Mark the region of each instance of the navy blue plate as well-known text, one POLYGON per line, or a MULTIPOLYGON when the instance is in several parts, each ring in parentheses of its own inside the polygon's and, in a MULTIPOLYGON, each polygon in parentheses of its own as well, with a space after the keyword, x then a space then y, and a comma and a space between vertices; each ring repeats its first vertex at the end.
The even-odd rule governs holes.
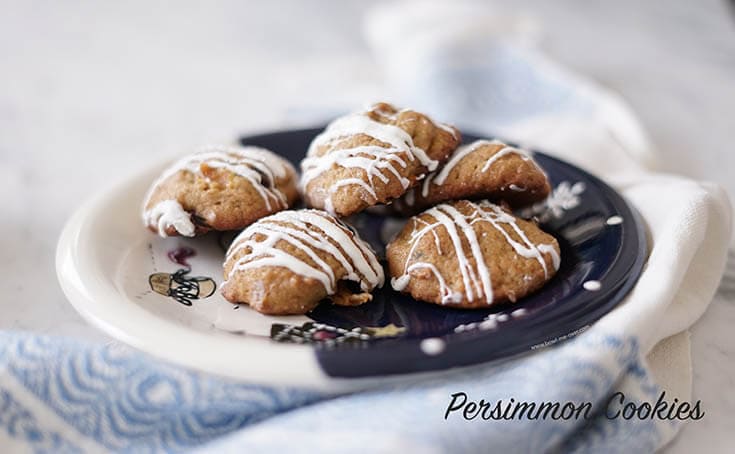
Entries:
MULTIPOLYGON (((647 254, 644 226, 639 216, 618 193, 597 178, 574 166, 536 151, 534 157, 547 173, 554 189, 546 202, 522 211, 519 215, 539 218, 542 228, 556 237, 561 245, 561 266, 554 279, 539 291, 513 304, 481 310, 462 310, 420 302, 392 290, 388 283, 374 294, 374 301, 357 307, 345 307, 323 304, 307 315, 316 322, 302 329, 289 330, 290 335, 306 332, 308 339, 356 340, 347 342, 314 342, 317 359, 326 373, 335 377, 358 377, 427 371, 474 364, 503 358, 546 346, 573 337, 615 307, 630 290, 640 276, 647 254), (361 341, 360 333, 370 333, 369 340, 361 341), (325 336, 311 336, 321 327, 325 336)), ((286 131, 240 138, 241 144, 261 146, 276 151, 298 166, 312 139, 322 128, 286 131)), ((389 233, 402 221, 363 212, 348 220, 382 256, 389 233)), ((465 134, 465 142, 476 140, 476 136, 465 134)))

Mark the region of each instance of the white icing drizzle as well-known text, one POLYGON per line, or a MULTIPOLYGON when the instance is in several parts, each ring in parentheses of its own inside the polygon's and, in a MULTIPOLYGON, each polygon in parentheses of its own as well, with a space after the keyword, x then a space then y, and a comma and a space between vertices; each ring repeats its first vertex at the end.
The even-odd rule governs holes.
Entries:
MULTIPOLYGON (((373 107, 366 111, 355 113, 336 119, 310 143, 306 158, 301 162, 302 172, 300 185, 303 192, 310 182, 335 166, 352 169, 362 169, 367 177, 367 181, 357 178, 345 178, 331 186, 325 202, 325 209, 334 214, 331 197, 340 187, 354 185, 360 186, 375 200, 377 196, 375 190, 375 178, 385 184, 390 182, 391 177, 399 181, 405 190, 412 182, 401 175, 400 169, 405 169, 408 164, 404 157, 411 161, 417 161, 430 172, 438 167, 438 161, 431 159, 424 150, 414 144, 411 136, 400 127, 376 121, 367 116, 367 112, 372 111, 384 117, 394 118, 401 112, 391 115, 373 107), (371 145, 340 149, 330 149, 318 156, 319 148, 333 146, 341 140, 358 134, 364 134, 389 146, 385 147, 371 145)), ((450 132, 456 137, 456 131, 449 126, 434 122, 435 125, 450 132)))
POLYGON ((422 268, 429 269, 435 276, 439 285, 443 304, 458 302, 465 298, 468 302, 483 300, 489 305, 493 300, 493 292, 490 271, 485 262, 477 235, 474 228, 475 223, 486 222, 500 232, 516 253, 525 258, 537 260, 543 269, 546 278, 550 275, 544 255, 550 256, 554 270, 558 270, 560 263, 560 257, 552 244, 533 244, 516 222, 516 218, 498 206, 486 201, 476 203, 468 202, 472 208, 472 212, 466 216, 450 204, 441 204, 428 210, 424 214, 432 217, 434 222, 428 222, 418 217, 413 217, 414 227, 410 240, 410 247, 404 266, 403 274, 391 280, 392 287, 398 291, 405 290, 410 280, 412 271, 422 268), (439 241, 435 230, 440 228, 444 228, 453 246, 457 260, 457 267, 462 277, 464 292, 459 292, 449 287, 445 279, 434 264, 426 262, 412 262, 412 257, 416 248, 424 236, 430 233, 434 235, 434 241, 439 255, 443 255, 439 247, 439 241), (464 251, 467 244, 470 256, 464 251))
POLYGON ((383 269, 370 247, 340 221, 322 211, 316 210, 301 210, 299 211, 282 211, 262 219, 246 228, 233 242, 225 257, 228 261, 239 251, 248 248, 249 252, 238 259, 227 277, 228 281, 236 272, 248 269, 264 267, 284 267, 304 277, 318 280, 330 295, 335 293, 338 280, 331 266, 321 258, 319 252, 331 255, 342 267, 347 274, 339 280, 349 280, 359 283, 362 291, 369 291, 378 286, 382 286, 384 281, 383 269), (288 253, 276 244, 283 240, 307 255, 314 265, 288 253), (255 235, 264 235, 264 239, 256 240, 255 235))
POLYGON ((150 209, 144 210, 158 186, 171 176, 181 171, 187 171, 204 178, 201 168, 203 164, 213 168, 224 169, 248 180, 262 198, 268 210, 288 208, 286 195, 275 185, 275 180, 286 178, 290 172, 295 175, 295 170, 289 162, 266 149, 253 146, 244 147, 211 145, 203 147, 199 152, 184 157, 166 169, 151 186, 144 200, 143 220, 148 225, 158 225, 159 234, 165 236, 164 228, 174 226, 179 233, 186 236, 193 236, 194 228, 189 215, 177 200, 165 200, 150 209), (188 220, 188 224, 183 220, 184 216, 188 220))
MULTIPOLYGON (((450 125, 443 123, 435 121, 429 117, 429 121, 436 126, 452 135, 455 139, 459 139, 458 131, 450 125)), ((413 110, 408 108, 404 108, 392 114, 383 110, 379 109, 375 109, 374 111, 381 116, 392 120, 396 120, 400 114, 407 112, 411 112, 413 110)), ((423 115, 428 118, 425 114, 423 115)))
POLYGON ((167 237, 166 231, 168 227, 174 227, 182 236, 193 237, 195 232, 195 227, 190 218, 190 214, 185 211, 179 202, 172 200, 165 200, 160 202, 144 213, 144 221, 146 225, 155 225, 160 236, 167 237))
MULTIPOLYGON (((422 184, 421 193, 422 197, 427 197, 432 184, 438 186, 443 185, 452 170, 465 158, 485 146, 501 146, 502 148, 488 158, 480 172, 486 172, 496 161, 505 156, 511 154, 517 154, 525 161, 533 163, 540 170, 541 170, 530 155, 525 151, 508 145, 498 140, 478 140, 469 144, 458 147, 452 154, 447 162, 437 171, 428 175, 422 184)), ((519 190, 517 186, 515 188, 511 187, 513 191, 519 190)), ((407 201, 409 206, 413 204, 407 201)))

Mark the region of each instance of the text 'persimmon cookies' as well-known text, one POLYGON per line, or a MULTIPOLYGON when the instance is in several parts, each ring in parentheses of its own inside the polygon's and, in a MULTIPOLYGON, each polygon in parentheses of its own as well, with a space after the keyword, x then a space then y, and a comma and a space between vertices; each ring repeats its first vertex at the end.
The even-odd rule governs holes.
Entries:
POLYGON ((194 236, 213 230, 221 231, 242 229, 262 217, 290 207, 299 199, 296 184, 296 171, 289 162, 268 150, 259 147, 209 146, 176 162, 165 170, 153 184, 145 198, 143 212, 143 221, 148 228, 162 236, 194 236))
POLYGON ((222 286, 222 295, 232 303, 246 303, 259 312, 270 314, 303 314, 315 308, 323 298, 329 297, 334 304, 353 306, 372 300, 371 290, 384 284, 384 272, 373 251, 351 228, 326 212, 315 210, 289 210, 264 218, 245 229, 234 241, 227 252, 224 268, 225 281, 222 286))
POLYGON ((341 216, 349 216, 375 204, 387 203, 405 193, 429 172, 435 170, 461 142, 460 131, 450 126, 435 122, 425 115, 411 110, 398 110, 389 104, 379 103, 365 111, 351 114, 334 120, 325 130, 312 141, 306 157, 302 162, 301 190, 308 205, 341 216))
POLYGON ((486 201, 475 203, 463 200, 438 205, 409 219, 405 227, 388 246, 386 251, 393 289, 408 293, 417 300, 461 308, 483 308, 508 301, 512 302, 540 288, 553 277, 560 265, 560 249, 556 240, 533 223, 518 218, 499 206, 486 201))
POLYGON ((510 146, 498 140, 480 140, 461 146, 450 156, 449 160, 427 176, 420 184, 410 190, 393 204, 394 211, 406 214, 412 214, 441 202, 463 199, 487 199, 497 202, 501 201, 514 208, 525 206, 545 199, 550 192, 551 188, 546 174, 531 156, 530 152, 510 146))

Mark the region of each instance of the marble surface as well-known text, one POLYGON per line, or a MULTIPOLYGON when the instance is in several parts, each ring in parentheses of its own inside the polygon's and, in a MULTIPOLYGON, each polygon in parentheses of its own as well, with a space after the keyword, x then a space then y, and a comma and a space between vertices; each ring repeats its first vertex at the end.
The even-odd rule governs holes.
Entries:
MULTIPOLYGON (((83 199, 125 175, 145 166, 150 158, 175 153, 191 145, 228 139, 240 133, 311 123, 342 107, 380 98, 384 89, 380 75, 359 32, 366 2, 291 2, 154 3, 66 2, 62 5, 30 1, 4 6, 0 21, 0 183, 4 222, 0 223, 0 329, 18 329, 107 341, 106 337, 82 321, 66 301, 56 281, 54 266, 55 243, 64 222, 83 199)), ((661 169, 716 181, 734 193, 735 143, 735 14, 721 1, 582 2, 567 0, 558 2, 495 2, 499 13, 527 16, 541 35, 544 48, 557 59, 618 91, 633 105, 664 158, 661 169)), ((706 447, 708 452, 728 452, 733 441, 732 418, 735 408, 735 257, 730 274, 708 311, 691 330, 695 399, 702 399, 706 418, 687 426, 667 450, 682 454, 706 447)))

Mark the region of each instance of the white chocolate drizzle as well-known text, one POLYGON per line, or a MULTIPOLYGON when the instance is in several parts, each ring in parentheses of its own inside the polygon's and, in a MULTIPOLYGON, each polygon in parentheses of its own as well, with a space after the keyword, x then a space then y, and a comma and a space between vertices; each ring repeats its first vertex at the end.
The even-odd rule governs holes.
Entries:
POLYGON ((303 277, 317 280, 322 284, 329 295, 334 294, 339 280, 348 280, 358 283, 361 289, 366 292, 383 285, 384 279, 383 269, 371 248, 343 223, 325 212, 317 210, 301 210, 297 211, 282 211, 262 219, 246 228, 233 242, 226 255, 227 262, 245 248, 248 252, 240 257, 232 267, 227 279, 231 279, 238 271, 263 267, 284 267, 303 277), (322 257, 324 253, 329 254, 342 266, 346 274, 341 277, 335 276, 334 270, 322 257), (313 264, 292 255, 277 245, 282 241, 304 253, 313 264))
POLYGON ((145 224, 155 226, 160 236, 167 237, 166 229, 171 226, 175 228, 182 236, 193 237, 195 232, 195 227, 190 218, 190 214, 186 212, 178 201, 174 200, 164 200, 145 212, 144 218, 145 224))
MULTIPOLYGON (((435 170, 440 162, 430 158, 423 149, 415 145, 410 134, 399 127, 373 120, 366 113, 370 111, 387 118, 394 118, 403 111, 391 115, 374 107, 366 111, 354 113, 337 119, 330 123, 325 130, 311 141, 306 158, 301 162, 302 174, 300 185, 303 192, 310 182, 335 166, 351 169, 360 169, 365 172, 366 180, 361 177, 345 178, 330 186, 323 208, 334 215, 333 204, 331 198, 338 189, 345 186, 359 186, 376 202, 377 196, 375 189, 376 179, 386 185, 392 178, 400 182, 405 190, 412 182, 401 174, 401 169, 405 169, 410 161, 417 161, 429 171, 435 170), (339 142, 357 134, 367 135, 388 146, 369 145, 346 148, 329 149, 322 155, 318 154, 321 148, 339 146, 339 142)), ((456 137, 457 133, 452 127, 434 121, 435 125, 449 132, 456 137)), ((424 175, 418 175, 419 180, 424 175)))
MULTIPOLYGON (((431 184, 440 186, 444 184, 451 171, 465 158, 480 149, 481 147, 498 145, 502 147, 487 159, 480 172, 484 173, 498 160, 503 157, 510 154, 516 154, 524 160, 533 164, 541 171, 543 172, 527 151, 510 146, 498 140, 478 140, 469 144, 458 147, 452 154, 447 162, 437 171, 428 175, 423 182, 421 190, 421 194, 424 198, 428 196, 431 184)), ((526 190, 512 184, 511 190, 516 191, 521 191, 526 190)), ((407 204, 410 206, 413 204, 406 200, 407 204)))
POLYGON ((398 291, 403 291, 409 283, 412 271, 423 268, 430 270, 434 275, 440 288, 442 304, 459 302, 463 300, 470 302, 484 300, 489 306, 493 301, 493 292, 490 271, 485 261, 477 234, 473 225, 477 223, 488 223, 498 231, 519 255, 525 258, 537 260, 544 272, 545 277, 549 278, 549 270, 544 256, 548 255, 551 259, 554 271, 558 270, 561 258, 552 244, 534 244, 517 224, 516 218, 498 206, 487 201, 483 201, 476 203, 468 202, 472 208, 470 215, 465 215, 452 205, 440 204, 423 213, 434 219, 430 222, 416 217, 412 218, 414 229, 409 240, 410 248, 406 258, 403 274, 391 280, 392 287, 398 291), (450 288, 444 277, 433 263, 412 260, 416 247, 427 234, 433 234, 438 255, 444 255, 439 246, 439 240, 436 231, 441 228, 445 230, 453 247, 457 261, 457 267, 462 277, 463 292, 450 288))
POLYGON ((166 169, 152 185, 144 200, 143 220, 146 225, 157 226, 159 235, 166 237, 165 229, 173 227, 184 236, 194 236, 194 226, 190 218, 190 213, 186 212, 177 200, 164 200, 147 210, 145 209, 158 186, 171 176, 181 171, 188 171, 203 178, 202 165, 225 170, 248 180, 261 197, 268 210, 284 209, 288 208, 287 196, 276 186, 276 178, 281 179, 286 178, 290 172, 294 176, 296 171, 289 162, 266 149, 253 146, 242 147, 228 146, 206 146, 196 153, 182 158, 166 169))

